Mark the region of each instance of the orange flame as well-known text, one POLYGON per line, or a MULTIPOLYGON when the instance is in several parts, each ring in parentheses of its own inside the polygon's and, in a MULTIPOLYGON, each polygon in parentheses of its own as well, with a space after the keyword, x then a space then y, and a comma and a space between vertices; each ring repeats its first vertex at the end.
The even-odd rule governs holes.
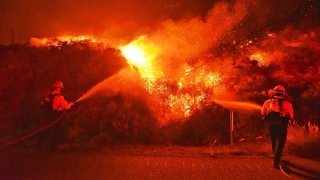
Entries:
POLYGON ((52 46, 57 47, 61 46, 62 43, 65 43, 69 45, 75 43, 81 42, 94 43, 102 43, 102 40, 98 40, 98 39, 88 35, 74 36, 70 36, 66 35, 66 36, 53 37, 49 37, 39 38, 34 37, 29 40, 29 44, 32 46, 41 47, 47 47, 52 46))
POLYGON ((267 66, 271 63, 270 62, 267 58, 265 54, 266 53, 257 52, 255 53, 254 53, 250 56, 250 60, 253 61, 257 61, 259 66, 267 66))
POLYGON ((132 67, 136 67, 138 70, 142 78, 146 80, 147 82, 154 81, 163 76, 163 72, 156 68, 156 66, 155 61, 159 54, 160 50, 160 48, 156 46, 156 45, 149 41, 147 41, 146 36, 141 36, 141 37, 126 45, 122 46, 119 48, 121 51, 123 55, 128 61, 128 62, 132 67))
POLYGON ((204 104, 208 103, 208 98, 212 93, 214 88, 220 85, 222 81, 220 74, 206 70, 202 68, 197 69, 186 66, 185 67, 184 73, 177 72, 177 74, 181 74, 181 77, 176 80, 168 80, 160 66, 157 63, 162 52, 162 49, 153 42, 148 39, 147 36, 142 36, 128 44, 119 47, 123 55, 127 60, 129 65, 134 69, 138 71, 145 84, 146 89, 147 89, 162 110, 162 118, 166 120, 168 115, 169 118, 178 118, 190 116, 195 109, 201 109, 204 104))

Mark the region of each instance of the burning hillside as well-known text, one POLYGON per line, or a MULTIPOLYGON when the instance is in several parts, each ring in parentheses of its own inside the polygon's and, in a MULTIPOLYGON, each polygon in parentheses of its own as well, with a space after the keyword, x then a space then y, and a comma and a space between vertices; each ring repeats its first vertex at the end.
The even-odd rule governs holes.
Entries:
MULTIPOLYGON (((238 120, 236 125, 238 129, 245 127, 257 135, 263 131, 263 122, 259 120, 259 108, 265 98, 261 92, 266 91, 277 84, 284 84, 293 103, 297 122, 302 125, 309 121, 319 125, 320 87, 319 81, 320 73, 320 24, 315 20, 311 20, 319 13, 317 2, 296 0, 293 4, 303 4, 306 9, 300 9, 293 5, 280 15, 275 13, 279 10, 266 2, 259 1, 253 2, 239 0, 228 2, 214 2, 208 11, 189 17, 165 19, 140 33, 117 40, 113 37, 103 37, 100 32, 95 35, 60 36, 48 38, 30 38, 28 45, 14 46, 2 46, 0 51, 2 60, 0 93, 6 100, 2 102, 2 113, 7 107, 4 102, 11 101, 13 109, 9 114, 1 115, 3 119, 13 119, 22 125, 18 129, 24 126, 18 119, 26 114, 33 118, 36 113, 32 113, 27 102, 34 102, 40 98, 49 82, 58 79, 66 82, 66 94, 80 105, 69 116, 71 126, 67 134, 70 141, 116 141, 120 139, 125 142, 127 138, 150 143, 154 141, 166 141, 182 143, 190 143, 190 132, 200 135, 193 141, 197 144, 203 143, 212 137, 226 141, 228 109, 241 109, 236 111, 238 120), (10 91, 8 87, 18 88, 17 82, 21 88, 16 94, 10 91), (191 126, 201 126, 202 132, 193 132, 191 126), (170 134, 167 141, 156 139, 161 135, 170 134), (289 16, 298 12, 295 18, 289 16), (145 132, 150 139, 144 139, 145 132), (271 9, 262 11, 264 6, 271 9), (305 26, 305 20, 309 20, 309 24, 305 26), (271 21, 275 25, 268 25, 271 21)), ((182 6, 182 2, 179 3, 165 7, 176 8, 182 6)), ((247 135, 244 131, 238 137, 247 135)), ((9 126, 7 120, 4 126, 9 126)))

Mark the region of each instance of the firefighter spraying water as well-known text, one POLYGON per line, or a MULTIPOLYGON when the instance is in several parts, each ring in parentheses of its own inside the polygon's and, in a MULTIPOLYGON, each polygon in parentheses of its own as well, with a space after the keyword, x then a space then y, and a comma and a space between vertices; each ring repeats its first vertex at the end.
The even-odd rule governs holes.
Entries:
MULTIPOLYGON (((74 104, 74 102, 68 102, 61 93, 61 92, 64 87, 63 83, 61 81, 57 81, 53 83, 52 87, 52 91, 41 103, 47 110, 43 118, 48 121, 53 122, 58 119, 60 120, 64 115, 65 111, 70 109, 74 104)), ((60 140, 62 140, 64 134, 63 129, 60 124, 55 125, 57 126, 52 127, 45 131, 39 134, 40 138, 38 145, 37 144, 38 148, 42 148, 45 144, 49 142, 49 146, 48 144, 46 148, 48 148, 48 145, 51 150, 55 150, 60 140)), ((55 123, 51 125, 53 126, 55 123)))
POLYGON ((64 97, 61 93, 61 91, 64 87, 63 83, 60 81, 56 81, 51 85, 52 90, 50 94, 43 99, 40 103, 43 107, 44 112, 42 117, 43 121, 48 122, 50 122, 26 135, 5 144, 5 147, 8 147, 18 143, 35 135, 42 132, 40 136, 39 144, 36 146, 41 147, 47 142, 48 142, 48 139, 51 139, 50 145, 52 150, 56 149, 58 142, 62 136, 62 131, 60 127, 57 127, 53 129, 48 130, 50 131, 43 132, 44 131, 54 125, 63 118, 64 115, 66 111, 64 110, 69 110, 76 103, 66 101, 64 97))
POLYGON ((37 146, 41 149, 41 146, 49 146, 45 145, 50 138, 53 142, 49 142, 50 149, 54 150, 61 139, 62 141, 63 133, 63 129, 56 124, 63 118, 67 111, 71 109, 75 104, 80 102, 103 90, 109 90, 116 91, 120 92, 124 85, 128 86, 133 85, 137 88, 141 82, 139 81, 137 76, 134 72, 126 68, 121 70, 116 74, 101 81, 91 88, 81 96, 74 102, 68 102, 64 97, 61 92, 64 87, 63 82, 59 81, 54 82, 51 87, 51 91, 40 103, 42 107, 43 111, 41 119, 46 124, 26 135, 12 141, 6 143, 4 146, 7 147, 14 145, 38 134, 40 141, 37 146), (126 77, 130 74, 130 78, 126 77), (57 127, 50 128, 55 125, 57 127))
POLYGON ((271 139, 273 155, 274 155, 273 167, 279 170, 280 166, 281 158, 287 137, 287 130, 289 121, 293 119, 293 110, 292 105, 289 101, 285 99, 285 93, 286 93, 285 89, 282 85, 278 85, 274 87, 272 93, 272 97, 264 102, 263 107, 261 113, 264 119, 269 130, 271 139))
POLYGON ((52 91, 45 99, 41 101, 41 105, 45 106, 49 106, 49 109, 53 111, 57 111, 58 112, 63 110, 70 109, 74 104, 74 102, 67 102, 61 93, 61 91, 64 87, 62 82, 60 81, 56 81, 52 86, 52 91))

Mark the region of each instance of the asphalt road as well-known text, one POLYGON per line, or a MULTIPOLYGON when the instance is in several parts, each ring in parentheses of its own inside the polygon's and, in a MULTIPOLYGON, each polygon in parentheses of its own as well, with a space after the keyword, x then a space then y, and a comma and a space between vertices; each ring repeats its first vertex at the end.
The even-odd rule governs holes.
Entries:
MULTIPOLYGON (((37 152, 29 150, 17 149, 11 149, 1 152, 0 163, 0 179, 95 179, 93 180, 102 179, 290 179, 280 171, 272 168, 272 159, 270 156, 242 155, 221 155, 215 156, 204 152, 186 153, 187 151, 176 150, 173 147, 170 152, 163 153, 157 152, 157 148, 150 148, 150 151, 142 151, 137 147, 125 151, 117 149, 81 152, 60 151, 54 152, 37 152)), ((307 174, 320 172, 320 162, 312 160, 308 160, 292 156, 285 156, 284 159, 297 165, 304 167, 304 171, 311 170, 307 174)), ((297 174, 291 174, 293 178, 302 179, 308 179, 311 177, 317 177, 317 173, 312 176, 297 176, 297 174)))

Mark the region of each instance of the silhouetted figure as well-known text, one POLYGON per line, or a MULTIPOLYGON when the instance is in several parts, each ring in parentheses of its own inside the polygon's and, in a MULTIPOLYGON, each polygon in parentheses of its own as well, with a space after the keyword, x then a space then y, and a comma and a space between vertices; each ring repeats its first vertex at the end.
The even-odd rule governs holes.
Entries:
POLYGON ((289 101, 284 98, 285 94, 285 88, 281 85, 276 85, 273 90, 272 97, 265 101, 262 109, 261 113, 264 119, 269 130, 271 139, 272 147, 274 158, 273 167, 279 169, 280 162, 287 136, 287 129, 289 121, 293 118, 293 110, 292 105, 289 101))
POLYGON ((58 112, 64 110, 69 109, 75 104, 72 102, 67 102, 61 93, 61 91, 64 87, 62 82, 58 81, 56 81, 52 86, 52 91, 41 103, 42 105, 47 106, 48 106, 50 110, 54 112, 58 112))
MULTIPOLYGON (((62 82, 58 81, 55 81, 52 86, 52 90, 48 96, 43 100, 42 99, 41 103, 44 107, 45 110, 43 118, 45 122, 50 122, 54 121, 61 116, 62 116, 64 110, 70 109, 74 104, 73 102, 69 102, 65 100, 64 96, 61 93, 61 91, 64 87, 62 82)), ((60 122, 47 129, 44 130, 40 135, 40 141, 38 145, 38 148, 43 148, 44 144, 46 144, 44 148, 48 148, 52 150, 56 149, 56 148, 58 144, 63 138, 64 131, 63 127, 60 122)))

